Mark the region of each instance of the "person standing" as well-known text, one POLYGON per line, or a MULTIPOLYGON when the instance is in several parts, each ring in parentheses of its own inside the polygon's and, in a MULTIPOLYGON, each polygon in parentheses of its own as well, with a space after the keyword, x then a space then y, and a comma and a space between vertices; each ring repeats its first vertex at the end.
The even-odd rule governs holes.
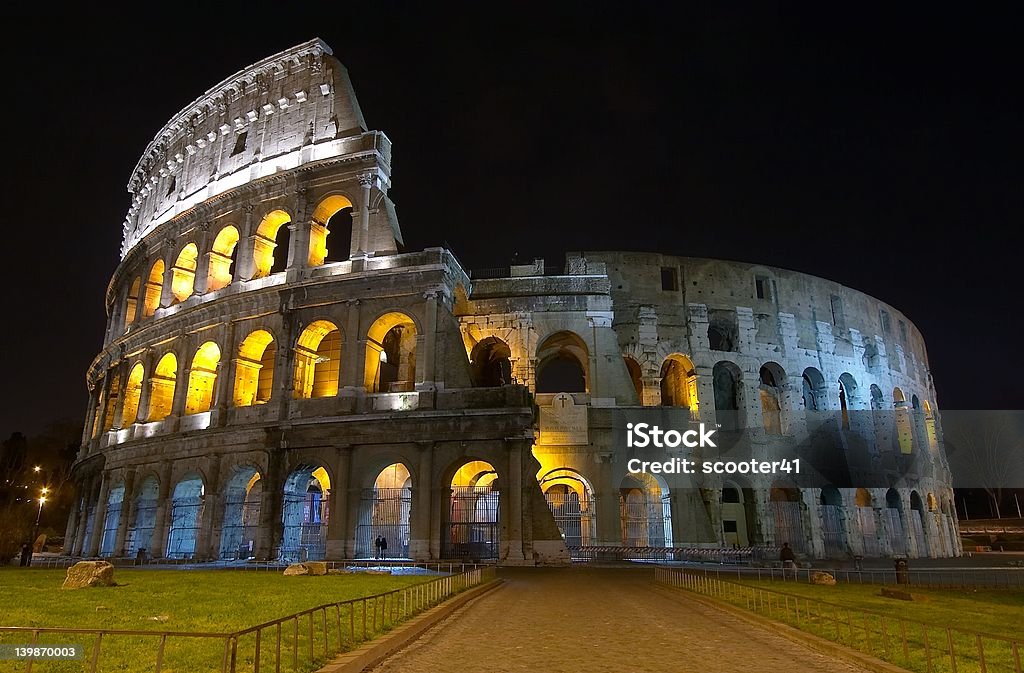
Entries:
POLYGON ((783 578, 785 579, 791 569, 795 580, 796 578, 796 567, 795 563, 796 559, 795 554, 788 542, 784 542, 780 552, 780 560, 782 561, 783 569, 783 578))
POLYGON ((382 559, 386 559, 387 547, 387 541, 385 536, 381 536, 380 540, 381 556, 382 559))
POLYGON ((381 548, 382 548, 381 544, 382 538, 378 535, 375 539, 374 546, 375 544, 375 559, 379 559, 381 556, 381 548))

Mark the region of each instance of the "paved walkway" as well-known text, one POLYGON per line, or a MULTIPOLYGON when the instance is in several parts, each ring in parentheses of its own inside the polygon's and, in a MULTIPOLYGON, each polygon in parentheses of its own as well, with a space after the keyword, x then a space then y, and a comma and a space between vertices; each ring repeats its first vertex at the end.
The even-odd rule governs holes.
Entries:
POLYGON ((503 587, 469 603, 376 668, 373 673, 666 673, 722 673, 759 671, 863 673, 861 669, 819 653, 687 598, 685 592, 654 589, 652 571, 631 569, 553 568, 549 569, 504 569, 499 574, 507 580, 503 587))

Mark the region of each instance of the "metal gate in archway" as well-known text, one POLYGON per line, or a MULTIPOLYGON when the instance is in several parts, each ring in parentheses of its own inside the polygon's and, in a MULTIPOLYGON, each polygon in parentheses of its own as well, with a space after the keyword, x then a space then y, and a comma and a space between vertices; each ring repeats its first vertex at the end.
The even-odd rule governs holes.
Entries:
POLYGON ((452 487, 450 504, 445 534, 442 538, 442 557, 447 558, 480 559, 497 559, 499 555, 499 508, 500 494, 499 490, 486 490, 473 487, 452 487))
POLYGON ((409 558, 410 518, 412 499, 412 488, 372 488, 363 490, 361 499, 359 523, 356 532, 356 558, 376 557, 377 553, 374 543, 378 536, 382 537, 387 541, 386 558, 409 558))
POLYGON ((285 523, 280 553, 281 559, 302 561, 311 560, 320 560, 325 558, 327 529, 329 516, 328 500, 319 493, 286 494, 284 500, 285 523))
POLYGON ((769 504, 774 525, 776 544, 780 546, 784 543, 788 543, 794 552, 803 554, 807 552, 802 520, 802 510, 800 502, 784 501, 771 501, 769 504))
POLYGON ((566 545, 570 547, 588 546, 592 544, 596 536, 596 518, 594 514, 594 504, 592 500, 586 497, 582 498, 572 489, 554 487, 547 490, 544 494, 547 503, 557 526, 562 535, 566 545))

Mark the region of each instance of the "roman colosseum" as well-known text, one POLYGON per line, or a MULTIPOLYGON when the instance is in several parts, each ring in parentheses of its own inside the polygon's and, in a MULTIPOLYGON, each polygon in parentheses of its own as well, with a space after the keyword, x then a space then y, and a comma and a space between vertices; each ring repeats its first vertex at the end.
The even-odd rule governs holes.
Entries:
MULTIPOLYGON (((86 374, 90 398, 82 450, 73 470, 79 504, 67 523, 66 550, 74 556, 241 561, 373 558, 378 536, 388 540, 388 556, 413 559, 492 559, 504 564, 552 564, 587 555, 670 557, 708 550, 773 551, 786 541, 805 559, 879 556, 942 557, 961 553, 940 421, 922 335, 898 309, 835 282, 768 266, 652 253, 590 252, 569 255, 555 267, 543 261, 471 272, 447 249, 406 250, 390 190, 392 153, 388 136, 367 126, 346 70, 323 41, 311 40, 243 69, 188 104, 157 133, 131 174, 121 257, 105 295, 108 325, 102 350, 86 374), (678 476, 628 471, 628 459, 644 455, 622 442, 624 423, 640 421, 680 430, 705 424, 746 457, 786 451, 832 452, 846 476, 807 484, 788 475, 726 474, 688 481, 678 476)), ((659 455, 687 456, 680 448, 659 455)))

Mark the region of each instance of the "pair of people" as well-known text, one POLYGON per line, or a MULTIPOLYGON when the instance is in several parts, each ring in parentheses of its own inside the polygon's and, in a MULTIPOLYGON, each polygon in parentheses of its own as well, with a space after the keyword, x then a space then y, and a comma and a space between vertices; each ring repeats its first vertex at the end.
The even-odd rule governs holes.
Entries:
POLYGON ((388 546, 386 538, 378 535, 375 540, 375 558, 385 560, 388 546))

